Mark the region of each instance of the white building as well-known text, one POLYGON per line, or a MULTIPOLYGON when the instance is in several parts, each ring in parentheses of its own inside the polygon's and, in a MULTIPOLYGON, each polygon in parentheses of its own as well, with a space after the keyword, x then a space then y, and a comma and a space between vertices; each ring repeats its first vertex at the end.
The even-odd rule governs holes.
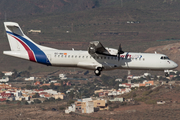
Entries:
POLYGON ((113 92, 109 92, 108 95, 109 96, 113 95, 114 96, 120 95, 123 94, 119 91, 111 91, 113 92))
POLYGON ((30 81, 35 80, 35 77, 31 77, 29 78, 25 78, 26 81, 30 81))
POLYGON ((64 80, 68 78, 64 75, 66 74, 59 74, 59 78, 62 80, 64 80))
POLYGON ((122 82, 122 79, 121 78, 118 78, 114 80, 117 81, 122 82))
POLYGON ((11 75, 15 72, 3 72, 5 76, 13 76, 11 75))
POLYGON ((22 95, 22 91, 17 91, 13 93, 15 94, 14 95, 17 97, 21 97, 22 95))
POLYGON ((149 73, 144 73, 144 77, 151 76, 151 74, 149 73))
POLYGON ((32 29, 27 32, 31 33, 41 33, 41 30, 32 30, 32 29))
POLYGON ((8 82, 9 80, 9 78, 7 77, 3 77, 4 78, 0 79, 0 82, 8 82))
MULTIPOLYGON (((47 92, 48 94, 54 95, 60 93, 60 92, 57 92, 58 91, 52 90, 52 89, 44 90, 43 92, 47 92)), ((42 91, 41 92, 42 92, 42 91)))
MULTIPOLYGON (((94 102, 92 101, 87 101, 86 104, 85 109, 86 109, 86 113, 93 113, 94 111, 94 102)), ((85 111, 84 112, 82 108, 82 113, 85 113, 85 111)))
POLYGON ((50 83, 57 83, 57 80, 51 80, 50 83))
POLYGON ((76 109, 74 108, 76 108, 75 105, 76 104, 70 104, 72 105, 68 107, 65 111, 65 113, 69 113, 68 114, 71 112, 75 112, 76 109))
POLYGON ((133 79, 137 79, 136 80, 141 78, 143 76, 133 76, 132 80, 133 79))
POLYGON ((131 84, 131 87, 139 87, 139 84, 131 84))

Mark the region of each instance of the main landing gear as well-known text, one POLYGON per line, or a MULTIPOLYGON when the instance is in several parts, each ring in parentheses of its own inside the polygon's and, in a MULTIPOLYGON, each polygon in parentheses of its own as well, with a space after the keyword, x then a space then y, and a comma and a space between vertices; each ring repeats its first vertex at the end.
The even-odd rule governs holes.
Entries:
POLYGON ((94 72, 96 76, 99 76, 101 74, 102 68, 103 67, 98 67, 94 72))

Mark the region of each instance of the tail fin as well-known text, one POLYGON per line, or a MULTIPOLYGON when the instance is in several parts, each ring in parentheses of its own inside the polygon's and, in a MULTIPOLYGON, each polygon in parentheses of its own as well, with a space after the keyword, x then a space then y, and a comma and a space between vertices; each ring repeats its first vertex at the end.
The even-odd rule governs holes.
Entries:
POLYGON ((29 38, 25 35, 18 24, 19 23, 9 22, 4 22, 4 24, 7 35, 11 50, 12 51, 20 51, 27 50, 27 48, 26 48, 27 46, 25 48, 25 43, 26 45, 28 41, 33 44, 35 45, 37 43, 35 43, 29 38))
POLYGON ((53 50, 55 49, 39 45, 34 42, 29 38, 25 35, 18 24, 19 23, 11 22, 4 22, 4 24, 8 39, 10 46, 11 51, 4 51, 4 54, 10 55, 15 57, 19 57, 24 59, 28 59, 28 60, 45 64, 50 65, 50 63, 46 55, 43 51, 46 50, 53 50), (19 54, 23 52, 27 53, 25 54, 19 54))

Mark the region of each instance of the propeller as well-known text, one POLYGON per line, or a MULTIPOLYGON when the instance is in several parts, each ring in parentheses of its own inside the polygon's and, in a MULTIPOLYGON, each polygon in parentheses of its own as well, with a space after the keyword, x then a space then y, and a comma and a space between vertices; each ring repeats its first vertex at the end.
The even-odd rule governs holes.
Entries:
POLYGON ((123 54, 125 52, 123 51, 122 50, 121 45, 120 43, 118 50, 117 57, 118 55, 118 62, 120 59, 120 54, 123 54))

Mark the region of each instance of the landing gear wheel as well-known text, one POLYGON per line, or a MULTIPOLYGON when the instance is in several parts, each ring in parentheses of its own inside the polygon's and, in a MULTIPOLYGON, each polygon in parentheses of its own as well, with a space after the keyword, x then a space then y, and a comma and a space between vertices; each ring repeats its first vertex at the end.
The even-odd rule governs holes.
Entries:
POLYGON ((99 76, 100 75, 103 68, 102 67, 98 67, 94 72, 96 76, 99 76))
POLYGON ((169 77, 169 75, 166 71, 165 76, 165 77, 169 77))
POLYGON ((99 76, 101 73, 101 71, 97 69, 94 71, 94 72, 96 76, 99 76))

